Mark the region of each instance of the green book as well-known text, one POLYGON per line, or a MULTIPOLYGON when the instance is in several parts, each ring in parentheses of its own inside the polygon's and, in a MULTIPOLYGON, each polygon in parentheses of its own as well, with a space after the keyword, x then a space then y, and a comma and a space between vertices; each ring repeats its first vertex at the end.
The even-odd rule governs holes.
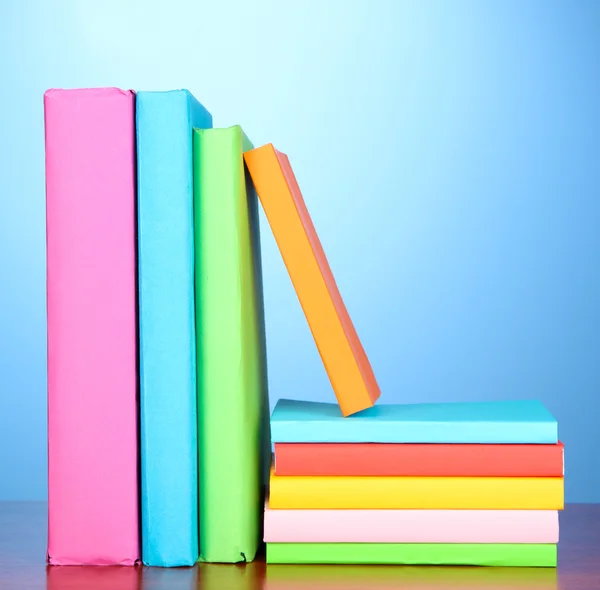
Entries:
POLYGON ((253 147, 239 126, 224 129, 193 129, 196 337, 198 410, 199 497, 200 561, 223 563, 252 561, 255 557, 262 533, 262 513, 270 453, 269 420, 263 304, 257 196, 244 168, 243 153, 253 147))
POLYGON ((557 546, 553 544, 416 544, 403 543, 399 544, 361 543, 267 543, 266 563, 307 564, 392 564, 415 565, 460 565, 526 567, 557 567, 557 546))

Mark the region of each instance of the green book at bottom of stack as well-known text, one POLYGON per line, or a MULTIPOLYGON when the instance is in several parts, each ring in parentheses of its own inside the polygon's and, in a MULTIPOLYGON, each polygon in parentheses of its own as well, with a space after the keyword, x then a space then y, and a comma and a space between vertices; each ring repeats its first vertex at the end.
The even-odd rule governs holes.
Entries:
POLYGON ((267 543, 267 563, 326 564, 398 564, 409 565, 432 564, 519 567, 555 567, 557 563, 557 548, 555 544, 466 544, 396 543, 267 543))

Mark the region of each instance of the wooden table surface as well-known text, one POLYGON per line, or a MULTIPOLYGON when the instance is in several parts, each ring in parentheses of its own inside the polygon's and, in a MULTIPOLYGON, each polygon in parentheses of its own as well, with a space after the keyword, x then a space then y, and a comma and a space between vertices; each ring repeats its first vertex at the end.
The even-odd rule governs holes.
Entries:
POLYGON ((356 590, 360 589, 379 590, 396 588, 406 590, 464 589, 491 590, 535 589, 540 590, 600 590, 600 505, 568 505, 560 518, 559 568, 476 568, 454 567, 352 566, 302 566, 266 565, 262 560, 246 565, 199 565, 193 568, 169 569, 137 567, 46 567, 45 562, 46 536, 46 504, 35 502, 0 502, 0 590, 38 589, 53 590, 160 590, 188 590, 198 588, 205 590, 356 590))

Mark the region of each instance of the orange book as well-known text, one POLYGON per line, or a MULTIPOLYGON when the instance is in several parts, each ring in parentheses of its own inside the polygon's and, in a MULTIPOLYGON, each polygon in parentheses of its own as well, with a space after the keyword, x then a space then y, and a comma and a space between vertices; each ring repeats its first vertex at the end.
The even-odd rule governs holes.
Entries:
POLYGON ((370 364, 341 297, 321 244, 310 217, 297 182, 287 156, 274 148, 271 143, 243 154, 246 164, 310 328, 343 415, 347 416, 372 406, 381 394, 370 364))
POLYGON ((564 444, 556 444, 391 444, 367 443, 275 443, 275 457, 274 466, 276 475, 337 476, 409 476, 540 477, 562 477, 564 472, 563 463, 564 444))

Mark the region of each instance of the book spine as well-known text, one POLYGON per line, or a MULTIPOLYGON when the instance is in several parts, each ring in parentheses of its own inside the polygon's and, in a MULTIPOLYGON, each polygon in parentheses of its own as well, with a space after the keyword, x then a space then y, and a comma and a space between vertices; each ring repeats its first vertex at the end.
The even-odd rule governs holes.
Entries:
POLYGON ((560 477, 401 477, 367 476, 278 476, 271 473, 269 505, 271 509, 299 509, 396 510, 508 510, 562 510, 564 506, 564 479, 560 477))
POLYGON ((415 565, 458 565, 516 567, 557 567, 557 544, 486 544, 456 543, 452 544, 420 543, 413 544, 407 543, 267 543, 266 556, 266 563, 294 564, 392 564, 415 565))
POLYGON ((332 272, 311 219, 287 156, 269 144, 245 153, 244 157, 275 239, 285 264, 341 409, 342 413, 346 416, 371 407, 380 396, 380 391, 371 367, 339 292, 332 272))
POLYGON ((48 368, 48 496, 49 500, 48 561, 52 564, 134 565, 139 555, 137 464, 137 389, 135 206, 135 98, 132 92, 116 89, 50 90, 44 96, 46 145, 48 368))
POLYGON ((259 541, 262 509, 262 486, 266 444, 264 434, 268 432, 266 379, 263 314, 258 259, 260 254, 257 236, 256 196, 246 178, 243 159, 244 144, 248 143, 240 127, 194 131, 194 189, 198 393, 200 493, 200 559, 209 562, 237 562, 254 560, 259 541))
POLYGON ((211 116, 186 90, 164 92, 141 92, 137 94, 136 118, 138 179, 139 320, 140 324, 140 415, 142 559, 149 566, 191 566, 198 560, 198 504, 196 380, 194 300, 192 125, 212 126, 211 116))
POLYGON ((291 510, 280 509, 272 510, 266 505, 265 510, 265 525, 264 541, 269 543, 407 543, 559 543, 559 524, 558 511, 552 510, 370 510, 317 509, 291 510))
POLYGON ((391 444, 369 443, 275 443, 275 475, 342 476, 475 476, 525 477, 538 476, 559 477, 563 476, 563 446, 559 444, 550 445, 544 444, 391 444))

